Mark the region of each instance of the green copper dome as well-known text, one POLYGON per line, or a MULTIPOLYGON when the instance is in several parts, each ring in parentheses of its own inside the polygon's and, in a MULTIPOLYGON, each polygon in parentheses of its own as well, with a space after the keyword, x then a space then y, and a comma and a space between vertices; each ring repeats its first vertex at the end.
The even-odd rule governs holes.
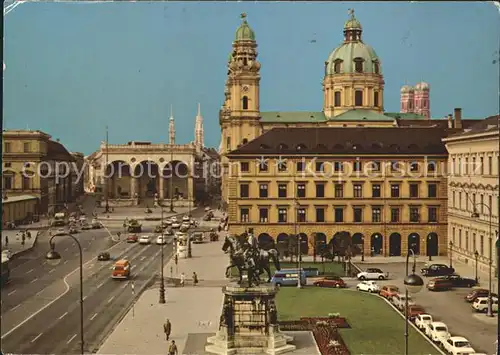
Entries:
POLYGON ((248 24, 245 18, 246 18, 246 14, 244 13, 240 15, 243 20, 242 23, 238 29, 237 30, 235 36, 235 41, 255 41, 255 34, 248 24))
POLYGON ((355 66, 355 60, 361 59, 363 63, 363 68, 362 73, 382 74, 382 68, 381 70, 380 60, 372 47, 361 42, 349 42, 344 44, 332 51, 327 60, 326 75, 333 74, 356 73, 355 66), (339 72, 335 72, 335 62, 340 61, 341 63, 339 72))
POLYGON ((345 23, 344 26, 344 30, 355 30, 357 29, 362 30, 362 27, 359 21, 355 18, 353 9, 349 9, 349 13, 350 17, 345 23))

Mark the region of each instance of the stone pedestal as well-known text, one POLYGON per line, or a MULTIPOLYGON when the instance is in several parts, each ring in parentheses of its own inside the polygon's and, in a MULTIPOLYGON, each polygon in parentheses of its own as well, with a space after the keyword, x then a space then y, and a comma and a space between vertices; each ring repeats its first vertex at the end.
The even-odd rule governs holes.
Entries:
POLYGON ((224 303, 219 330, 216 335, 207 339, 210 344, 205 347, 205 351, 215 354, 260 354, 264 353, 272 355, 293 351, 297 348, 288 342, 293 341, 293 338, 281 333, 277 324, 276 308, 274 301, 277 290, 274 286, 257 286, 249 288, 235 284, 224 287, 224 303))

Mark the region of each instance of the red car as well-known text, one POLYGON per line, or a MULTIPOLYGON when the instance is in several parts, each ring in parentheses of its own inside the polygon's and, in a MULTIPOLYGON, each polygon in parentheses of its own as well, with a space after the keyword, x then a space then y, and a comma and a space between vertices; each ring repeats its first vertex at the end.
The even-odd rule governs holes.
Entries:
POLYGON ((346 286, 345 282, 339 277, 337 276, 328 276, 313 282, 313 285, 319 287, 330 287, 341 288, 345 288, 346 286))
POLYGON ((127 243, 136 243, 138 240, 138 236, 134 234, 127 236, 127 243))

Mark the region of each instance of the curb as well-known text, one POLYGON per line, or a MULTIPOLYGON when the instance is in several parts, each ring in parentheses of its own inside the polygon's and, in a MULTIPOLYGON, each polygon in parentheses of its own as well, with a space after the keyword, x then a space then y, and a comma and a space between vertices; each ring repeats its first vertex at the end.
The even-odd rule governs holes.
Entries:
POLYGON ((31 246, 31 247, 26 248, 26 249, 13 253, 11 260, 17 259, 18 258, 32 250, 37 244, 39 232, 34 236, 34 238, 33 242, 31 246))

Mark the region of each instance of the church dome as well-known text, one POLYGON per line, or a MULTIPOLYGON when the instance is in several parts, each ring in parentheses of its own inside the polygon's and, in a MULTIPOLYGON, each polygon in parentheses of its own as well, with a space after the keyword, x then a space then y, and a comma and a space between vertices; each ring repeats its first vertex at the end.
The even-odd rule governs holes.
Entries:
POLYGON ((403 93, 409 93, 414 91, 414 88, 410 86, 406 85, 405 85, 401 88, 400 92, 403 93))
POLYGON ((246 20, 246 14, 244 13, 240 15, 243 20, 242 23, 238 29, 237 30, 235 36, 235 41, 255 41, 255 34, 253 30, 251 29, 246 20))
POLYGON ((430 88, 428 83, 424 82, 421 82, 415 85, 415 87, 416 90, 424 91, 428 91, 430 88))
POLYGON ((362 27, 359 21, 353 16, 345 22, 344 26, 344 30, 355 29, 363 30, 362 29, 362 27))

